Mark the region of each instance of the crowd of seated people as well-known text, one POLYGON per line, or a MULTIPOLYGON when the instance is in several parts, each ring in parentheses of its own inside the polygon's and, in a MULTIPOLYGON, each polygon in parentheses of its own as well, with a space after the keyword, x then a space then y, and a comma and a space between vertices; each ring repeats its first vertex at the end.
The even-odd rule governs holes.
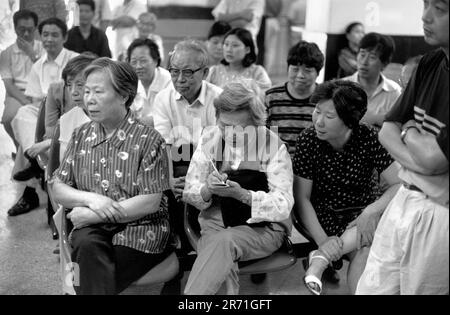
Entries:
POLYGON ((77 295, 119 294, 175 252, 181 259, 193 250, 184 230, 183 214, 186 204, 197 208, 201 236, 195 249, 197 255, 182 294, 239 294, 239 263, 267 257, 278 251, 292 232, 292 213, 299 218, 303 234, 316 249, 307 256, 303 285, 313 294, 321 295, 327 271, 338 269, 342 259, 349 260, 346 284, 352 294, 387 293, 392 294, 448 294, 448 1, 432 1, 444 6, 445 14, 439 14, 425 2, 423 20, 426 27, 425 40, 438 49, 406 63, 401 86, 381 74, 392 58, 395 47, 389 36, 372 32, 362 36, 361 24, 356 24, 348 31, 355 67, 345 78, 318 84, 318 78, 326 59, 317 44, 303 40, 291 47, 287 57, 287 82, 274 86, 263 65, 256 65, 255 31, 254 24, 258 19, 262 1, 249 1, 249 8, 240 8, 231 1, 221 1, 213 13, 217 20, 205 36, 206 41, 187 39, 177 42, 169 56, 167 70, 161 63, 164 56, 161 37, 154 34, 156 17, 134 0, 125 0, 111 15, 112 26, 121 33, 112 54, 104 31, 92 25, 100 1, 78 0, 79 25, 69 30, 63 20, 53 16, 41 21, 36 13, 23 8, 13 15, 17 41, 0 54, 0 72, 7 94, 1 123, 18 148, 12 178, 21 183, 22 196, 8 212, 9 216, 24 214, 38 207, 37 182, 43 172, 36 156, 48 153, 55 128, 59 125, 60 166, 50 177, 48 185, 56 202, 67 211, 69 259, 79 267, 79 281, 73 285, 77 295), (44 110, 45 137, 43 141, 34 143, 39 110, 44 110))

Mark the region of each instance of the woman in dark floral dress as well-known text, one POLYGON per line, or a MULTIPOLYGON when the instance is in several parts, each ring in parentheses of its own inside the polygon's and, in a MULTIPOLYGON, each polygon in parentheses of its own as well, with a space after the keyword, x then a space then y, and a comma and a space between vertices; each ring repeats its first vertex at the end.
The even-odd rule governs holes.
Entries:
POLYGON ((308 289, 315 294, 320 294, 322 288, 321 275, 330 262, 338 260, 346 254, 350 261, 348 281, 352 293, 356 288, 358 279, 364 268, 372 238, 381 215, 398 188, 398 166, 379 142, 376 131, 365 124, 360 124, 360 119, 364 116, 367 106, 367 96, 363 89, 355 83, 340 81, 332 81, 319 86, 310 101, 317 104, 313 116, 314 126, 303 131, 298 140, 293 163, 295 176, 294 193, 296 200, 294 211, 297 211, 307 234, 320 248, 310 253, 309 260, 310 265, 304 280, 308 289), (383 177, 389 187, 380 198, 373 188, 373 175, 375 170, 383 177))

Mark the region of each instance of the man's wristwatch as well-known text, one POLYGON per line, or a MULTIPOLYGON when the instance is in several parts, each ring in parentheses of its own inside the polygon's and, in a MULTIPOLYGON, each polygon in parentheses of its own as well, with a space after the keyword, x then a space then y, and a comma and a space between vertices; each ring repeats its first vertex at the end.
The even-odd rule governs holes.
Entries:
POLYGON ((419 131, 419 128, 415 126, 410 126, 406 127, 403 131, 402 129, 401 136, 401 140, 405 145, 405 140, 407 133, 410 129, 417 129, 415 130, 419 131))

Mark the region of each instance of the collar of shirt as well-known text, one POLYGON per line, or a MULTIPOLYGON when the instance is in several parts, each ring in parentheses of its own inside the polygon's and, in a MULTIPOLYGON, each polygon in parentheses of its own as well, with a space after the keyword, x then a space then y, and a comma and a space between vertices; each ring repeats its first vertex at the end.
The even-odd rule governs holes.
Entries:
MULTIPOLYGON (((206 102, 206 95, 208 87, 206 82, 207 81, 203 80, 201 88, 200 94, 196 100, 191 104, 188 104, 188 107, 192 107, 198 104, 204 106, 205 106, 206 102)), ((176 101, 184 101, 187 103, 188 103, 186 99, 174 88, 175 93, 175 97, 176 101)))
POLYGON ((160 67, 155 68, 155 73, 153 81, 149 88, 148 93, 145 90, 145 89, 140 80, 138 82, 138 88, 137 93, 140 95, 144 96, 147 100, 151 97, 151 92, 157 93, 166 87, 166 83, 161 73, 162 71, 160 67))
POLYGON ((91 135, 87 137, 85 141, 91 141, 91 147, 93 148, 101 144, 110 139, 110 143, 118 149, 120 149, 121 146, 127 138, 130 133, 131 128, 136 122, 134 115, 129 109, 127 114, 113 134, 108 140, 104 128, 98 123, 94 123, 91 129, 92 130, 91 135))
POLYGON ((44 64, 47 63, 55 62, 60 68, 64 65, 64 61, 66 57, 68 50, 64 48, 63 48, 55 60, 52 60, 54 61, 48 59, 48 55, 46 51, 44 57, 44 64))
MULTIPOLYGON (((378 85, 375 91, 372 96, 372 97, 376 95, 381 91, 390 92, 395 90, 395 87, 391 84, 389 79, 387 79, 381 72, 380 74, 381 78, 381 82, 378 85)), ((359 82, 358 72, 354 72, 356 73, 351 76, 347 78, 356 83, 360 83, 359 82)))

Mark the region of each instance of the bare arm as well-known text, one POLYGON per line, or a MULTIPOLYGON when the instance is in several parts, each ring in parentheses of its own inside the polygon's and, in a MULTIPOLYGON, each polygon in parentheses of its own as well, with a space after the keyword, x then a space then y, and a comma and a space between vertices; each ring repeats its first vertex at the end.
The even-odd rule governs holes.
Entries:
POLYGON ((401 125, 391 122, 385 122, 379 134, 379 141, 386 149, 397 162, 401 164, 405 168, 420 174, 428 175, 432 175, 432 172, 416 162, 416 161, 412 156, 410 150, 401 140, 401 125))
MULTIPOLYGON (((142 218, 159 210, 160 200, 161 202, 162 193, 157 194, 147 195, 140 195, 121 202, 120 203, 127 215, 124 217, 116 221, 115 223, 126 223, 133 222, 142 218)), ((75 207, 68 215, 68 219, 70 219, 74 225, 75 228, 81 228, 92 225, 102 223, 110 223, 110 221, 101 218, 98 214, 88 207, 75 207)))
POLYGON ((294 194, 295 204, 293 210, 298 213, 302 223, 308 232, 317 244, 322 244, 328 237, 326 233, 321 226, 317 217, 315 210, 312 205, 310 199, 313 185, 313 181, 294 175, 294 194))
POLYGON ((22 105, 26 105, 31 103, 31 100, 14 84, 12 79, 4 79, 3 82, 4 80, 5 89, 7 93, 7 95, 19 101, 22 105))

